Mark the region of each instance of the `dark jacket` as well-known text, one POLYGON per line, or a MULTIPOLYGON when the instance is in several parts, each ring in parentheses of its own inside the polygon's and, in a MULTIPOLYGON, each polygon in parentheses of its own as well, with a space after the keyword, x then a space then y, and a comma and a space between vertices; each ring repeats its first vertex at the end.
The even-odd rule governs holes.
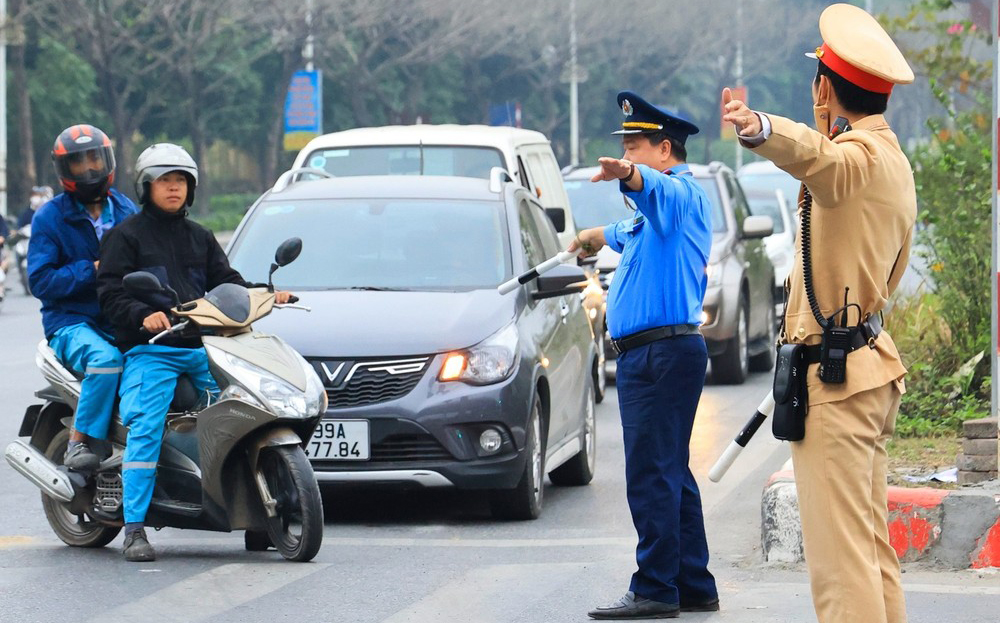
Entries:
MULTIPOLYGON (((137 345, 146 343, 151 337, 142 327, 143 319, 157 311, 169 312, 171 301, 167 296, 155 296, 149 299, 139 300, 125 290, 122 284, 123 277, 131 272, 146 271, 156 276, 162 284, 170 287, 177 292, 180 302, 188 302, 202 297, 209 290, 223 283, 249 284, 231 267, 223 250, 210 231, 185 217, 186 210, 171 215, 153 206, 145 205, 141 212, 107 234, 101 248, 100 269, 98 273, 98 290, 101 309, 113 325, 117 345, 123 353, 137 345)), ((157 344, 176 347, 197 348, 202 345, 199 337, 172 336, 159 340, 157 344)))
MULTIPOLYGON (((67 193, 61 193, 43 205, 34 217, 27 261, 29 284, 32 294, 42 301, 42 319, 45 336, 49 338, 60 328, 82 322, 109 332, 110 325, 100 312, 96 287, 96 273, 93 263, 99 259, 99 242, 93 226, 86 215, 67 193)), ((116 190, 111 189, 110 196, 115 223, 120 223, 138 210, 132 201, 116 190)))

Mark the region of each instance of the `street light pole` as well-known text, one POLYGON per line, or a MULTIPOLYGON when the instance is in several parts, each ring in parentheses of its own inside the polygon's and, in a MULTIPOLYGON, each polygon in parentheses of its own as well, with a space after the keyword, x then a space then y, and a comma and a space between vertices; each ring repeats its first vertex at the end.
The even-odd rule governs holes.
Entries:
POLYGON ((7 5, 6 0, 0 0, 0 217, 6 217, 8 212, 7 199, 7 106, 6 53, 8 24, 7 23, 7 5))
MULTIPOLYGON (((736 21, 737 27, 737 41, 735 65, 735 74, 736 86, 740 87, 744 86, 743 81, 743 0, 738 0, 737 5, 737 17, 736 21)), ((743 149, 740 141, 738 139, 734 141, 735 149, 735 167, 737 171, 742 166, 743 160, 743 149)))
POLYGON ((313 61, 314 53, 314 40, 312 24, 314 0, 307 0, 306 5, 307 9, 305 21, 307 28, 307 35, 302 54, 305 61, 305 69, 308 71, 314 71, 314 65, 313 61))
POLYGON ((570 165, 576 167, 579 163, 579 121, 578 98, 577 44, 576 25, 576 0, 570 0, 570 66, 569 70, 570 94, 570 165))

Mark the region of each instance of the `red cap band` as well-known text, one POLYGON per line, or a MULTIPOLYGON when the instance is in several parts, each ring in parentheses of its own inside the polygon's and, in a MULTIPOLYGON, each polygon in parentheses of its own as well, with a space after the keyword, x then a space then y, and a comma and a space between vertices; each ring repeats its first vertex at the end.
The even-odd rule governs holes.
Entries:
POLYGON ((816 50, 816 56, 831 70, 851 83, 863 89, 882 94, 891 94, 894 83, 868 73, 852 65, 838 56, 825 42, 821 47, 816 50))

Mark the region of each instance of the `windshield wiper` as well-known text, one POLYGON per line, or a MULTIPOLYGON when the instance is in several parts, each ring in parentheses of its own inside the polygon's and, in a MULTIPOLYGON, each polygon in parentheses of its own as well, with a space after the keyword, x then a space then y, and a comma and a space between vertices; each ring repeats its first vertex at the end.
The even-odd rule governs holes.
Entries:
POLYGON ((353 287, 343 288, 344 289, 354 291, 409 291, 409 289, 405 288, 377 287, 379 286, 351 286, 353 287))

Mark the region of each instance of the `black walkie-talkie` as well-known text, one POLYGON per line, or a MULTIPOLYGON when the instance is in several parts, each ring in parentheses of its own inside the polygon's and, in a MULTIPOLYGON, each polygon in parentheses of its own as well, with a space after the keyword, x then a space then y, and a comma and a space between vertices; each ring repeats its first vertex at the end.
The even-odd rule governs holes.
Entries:
POLYGON ((846 363, 852 339, 852 329, 845 327, 835 326, 831 319, 830 324, 824 330, 821 345, 819 375, 821 381, 828 383, 844 383, 846 379, 846 363))

